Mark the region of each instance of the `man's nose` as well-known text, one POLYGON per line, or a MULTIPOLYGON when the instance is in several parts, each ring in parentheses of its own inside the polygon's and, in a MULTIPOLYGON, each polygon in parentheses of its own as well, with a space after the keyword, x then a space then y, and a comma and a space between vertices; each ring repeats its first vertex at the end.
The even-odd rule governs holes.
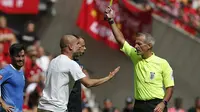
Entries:
POLYGON ((20 57, 19 60, 22 61, 23 59, 23 57, 20 57))
POLYGON ((138 44, 135 44, 135 48, 138 48, 138 44))

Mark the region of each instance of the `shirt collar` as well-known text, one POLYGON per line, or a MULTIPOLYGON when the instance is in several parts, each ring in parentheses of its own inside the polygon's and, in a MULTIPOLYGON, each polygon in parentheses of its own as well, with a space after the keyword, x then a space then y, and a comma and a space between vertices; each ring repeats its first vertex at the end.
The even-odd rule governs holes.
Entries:
POLYGON ((11 64, 10 65, 14 70, 19 71, 22 69, 18 70, 11 64))
POLYGON ((152 52, 152 54, 149 58, 145 59, 144 60, 148 62, 151 62, 149 61, 153 60, 154 56, 155 58, 155 53, 152 52))
POLYGON ((66 57, 71 60, 73 59, 70 59, 67 55, 61 54, 59 55, 62 56, 66 57))

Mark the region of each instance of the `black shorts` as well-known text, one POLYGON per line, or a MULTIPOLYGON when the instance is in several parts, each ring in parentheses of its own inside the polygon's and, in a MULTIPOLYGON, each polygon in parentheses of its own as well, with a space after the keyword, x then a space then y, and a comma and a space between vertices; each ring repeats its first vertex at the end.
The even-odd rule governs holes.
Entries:
MULTIPOLYGON (((145 101, 141 100, 135 100, 134 108, 133 112, 154 112, 154 110, 157 105, 158 104, 163 101, 161 100, 163 99, 152 99, 154 100, 149 100, 145 101)), ((163 112, 167 112, 167 108, 166 106, 163 112)))

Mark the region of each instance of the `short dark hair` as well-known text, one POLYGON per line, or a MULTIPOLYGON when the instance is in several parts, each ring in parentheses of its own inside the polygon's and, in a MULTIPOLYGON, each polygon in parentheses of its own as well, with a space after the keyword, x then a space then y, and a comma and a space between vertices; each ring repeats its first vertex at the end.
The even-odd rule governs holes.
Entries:
POLYGON ((197 96, 195 99, 195 102, 199 102, 197 101, 200 100, 200 97, 197 96))
POLYGON ((133 102, 133 98, 132 97, 128 97, 125 99, 125 103, 128 104, 132 104, 133 102))
POLYGON ((109 98, 105 98, 103 102, 111 102, 113 101, 109 98))
POLYGON ((174 99, 174 104, 176 108, 181 108, 182 104, 182 98, 178 97, 174 99))
POLYGON ((25 23, 25 27, 26 27, 30 24, 34 24, 35 26, 35 22, 31 20, 30 20, 25 23))
POLYGON ((78 39, 81 37, 75 34, 71 34, 78 39))
POLYGON ((25 48, 23 44, 16 43, 12 45, 11 45, 9 49, 10 55, 11 56, 16 56, 21 50, 25 50, 25 48))

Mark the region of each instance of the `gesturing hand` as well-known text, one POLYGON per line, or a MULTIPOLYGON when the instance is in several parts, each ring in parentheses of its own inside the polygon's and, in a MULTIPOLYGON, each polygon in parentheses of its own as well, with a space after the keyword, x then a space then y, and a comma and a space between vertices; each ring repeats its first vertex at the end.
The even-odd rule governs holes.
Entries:
POLYGON ((107 20, 114 19, 114 12, 110 6, 106 8, 105 13, 105 19, 107 20))
POLYGON ((118 67, 113 70, 113 71, 109 73, 109 77, 111 78, 119 71, 120 67, 119 65, 118 67))
POLYGON ((11 112, 13 111, 11 110, 15 108, 12 106, 7 105, 4 103, 1 104, 1 105, 3 109, 7 112, 11 112))

